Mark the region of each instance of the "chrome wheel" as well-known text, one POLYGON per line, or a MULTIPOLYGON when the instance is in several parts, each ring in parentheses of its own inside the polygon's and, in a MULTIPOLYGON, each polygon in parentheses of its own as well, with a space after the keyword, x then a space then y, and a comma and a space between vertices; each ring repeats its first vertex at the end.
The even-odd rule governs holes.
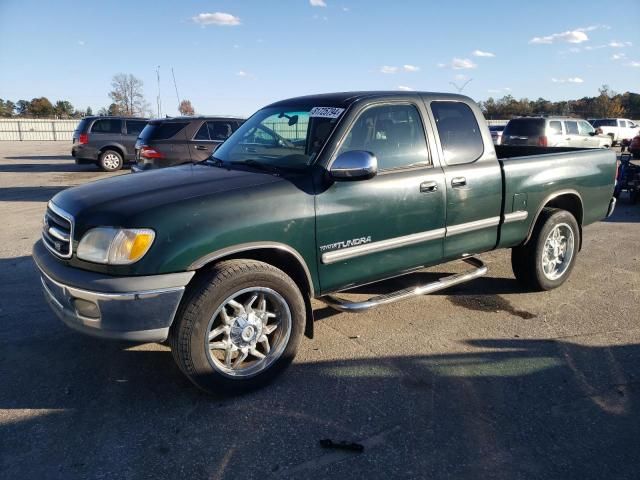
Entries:
POLYGON ((541 259, 542 266, 542 270, 546 278, 550 280, 556 280, 563 276, 569 267, 573 258, 575 246, 575 240, 573 231, 568 224, 563 223, 555 226, 546 238, 541 259))
POLYGON ((286 348, 291 332, 291 312, 284 298, 274 290, 262 287, 253 287, 236 292, 227 298, 215 312, 209 323, 205 340, 205 348, 212 367, 224 374, 234 377, 250 377, 262 372, 280 357, 286 348))
POLYGON ((108 153, 104 155, 103 154, 102 161, 104 167, 110 170, 113 170, 118 168, 120 164, 120 159, 116 154, 112 153, 108 153))

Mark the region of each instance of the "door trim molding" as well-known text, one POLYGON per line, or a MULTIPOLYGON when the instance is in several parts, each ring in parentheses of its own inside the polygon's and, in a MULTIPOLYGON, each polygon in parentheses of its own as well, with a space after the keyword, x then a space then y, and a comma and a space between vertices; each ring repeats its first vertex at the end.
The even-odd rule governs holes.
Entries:
POLYGON ((444 238, 446 234, 446 228, 440 228, 432 230, 384 240, 366 244, 333 251, 322 254, 321 259, 323 264, 327 265, 354 258, 374 253, 377 253, 393 249, 444 238))
POLYGON ((501 218, 500 216, 496 216, 475 221, 454 225, 446 228, 446 237, 448 237, 471 232, 482 229, 492 227, 499 225, 501 218))
POLYGON ((504 220, 503 220, 505 224, 510 223, 527 220, 528 216, 528 212, 523 210, 518 210, 520 211, 516 211, 504 215, 504 220))

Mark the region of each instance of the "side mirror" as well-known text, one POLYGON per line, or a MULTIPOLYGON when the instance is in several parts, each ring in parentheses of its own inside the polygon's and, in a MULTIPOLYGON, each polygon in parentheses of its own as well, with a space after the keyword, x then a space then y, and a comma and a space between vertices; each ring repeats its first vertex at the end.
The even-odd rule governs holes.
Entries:
POLYGON ((329 173, 334 180, 341 181, 349 181, 364 180, 372 178, 377 174, 378 164, 376 156, 372 152, 357 150, 353 150, 341 154, 336 158, 331 167, 329 173))
POLYGON ((597 133, 596 131, 590 131, 589 134, 590 136, 594 136, 598 134, 597 133))

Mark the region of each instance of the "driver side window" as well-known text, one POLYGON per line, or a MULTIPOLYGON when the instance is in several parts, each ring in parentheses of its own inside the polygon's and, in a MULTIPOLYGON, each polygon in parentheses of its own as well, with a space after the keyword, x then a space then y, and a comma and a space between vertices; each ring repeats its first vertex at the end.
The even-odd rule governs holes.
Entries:
POLYGON ((380 171, 431 165, 423 126, 417 107, 407 104, 404 105, 383 105, 371 107, 362 112, 347 134, 338 154, 348 151, 359 150, 368 151, 376 155, 380 171))

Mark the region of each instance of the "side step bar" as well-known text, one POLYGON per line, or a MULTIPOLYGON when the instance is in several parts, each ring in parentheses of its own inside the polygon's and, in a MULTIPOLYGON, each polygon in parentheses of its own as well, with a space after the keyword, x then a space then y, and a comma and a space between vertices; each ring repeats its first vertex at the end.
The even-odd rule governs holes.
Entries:
POLYGON ((367 300, 360 302, 353 302, 330 295, 324 296, 318 299, 328 306, 339 311, 356 313, 366 311, 375 307, 417 296, 429 294, 455 285, 473 280, 486 274, 488 270, 486 266, 480 259, 473 257, 469 257, 462 260, 476 268, 475 269, 465 272, 445 277, 422 286, 408 288, 387 294, 373 297, 367 300))

